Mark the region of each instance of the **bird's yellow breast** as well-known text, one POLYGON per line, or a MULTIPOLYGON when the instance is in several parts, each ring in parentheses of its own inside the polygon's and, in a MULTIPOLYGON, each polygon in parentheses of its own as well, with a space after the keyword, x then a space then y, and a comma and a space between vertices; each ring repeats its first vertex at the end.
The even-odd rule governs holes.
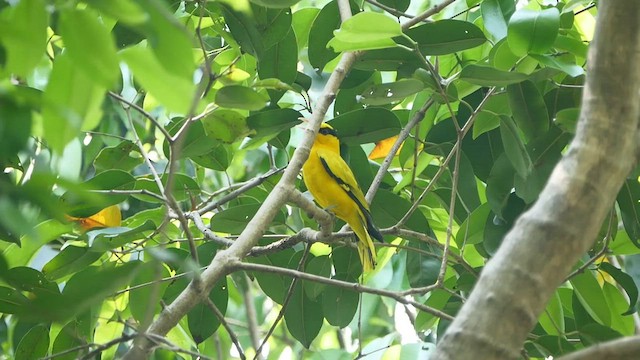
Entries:
MULTIPOLYGON (((353 221, 361 217, 361 212, 354 200, 348 195, 346 185, 339 184, 326 170, 321 161, 320 156, 327 161, 332 168, 347 169, 349 168, 339 154, 335 154, 319 145, 314 145, 310 153, 309 158, 303 167, 303 178, 306 186, 313 195, 316 202, 323 208, 333 213, 338 217, 347 222, 353 221)), ((354 177, 349 169, 348 169, 350 177, 354 177)))

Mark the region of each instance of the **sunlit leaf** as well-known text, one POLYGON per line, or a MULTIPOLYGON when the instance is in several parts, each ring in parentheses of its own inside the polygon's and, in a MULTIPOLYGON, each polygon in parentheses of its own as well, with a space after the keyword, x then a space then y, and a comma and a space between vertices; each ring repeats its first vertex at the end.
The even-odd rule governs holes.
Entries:
POLYGON ((542 10, 518 9, 511 17, 509 21, 507 38, 511 49, 516 55, 524 56, 530 53, 535 54, 542 54, 548 51, 553 44, 558 34, 560 16, 557 8, 554 7, 542 10))

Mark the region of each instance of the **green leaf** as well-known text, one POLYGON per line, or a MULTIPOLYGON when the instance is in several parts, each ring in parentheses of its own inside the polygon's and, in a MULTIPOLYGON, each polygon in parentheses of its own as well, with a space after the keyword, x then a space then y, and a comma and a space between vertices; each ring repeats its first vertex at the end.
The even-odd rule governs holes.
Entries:
POLYGON ((556 39, 554 45, 554 49, 562 51, 566 51, 582 59, 586 58, 588 50, 588 45, 584 43, 581 39, 577 39, 569 36, 559 35, 556 39))
POLYGON ((438 249, 433 247, 433 245, 420 241, 410 241, 410 247, 417 249, 420 251, 412 250, 407 251, 406 258, 406 272, 410 286, 413 287, 423 287, 435 284, 437 280, 441 265, 441 261, 436 256, 438 249))
MULTIPOLYGON (((192 49, 192 39, 190 33, 186 31, 185 27, 177 18, 174 14, 175 10, 172 10, 167 7, 167 2, 158 0, 134 0, 138 5, 146 11, 149 16, 149 21, 145 23, 144 29, 156 59, 161 65, 163 71, 157 74, 169 73, 171 75, 186 80, 191 80, 196 67, 194 60, 192 49)), ((173 88, 175 94, 180 94, 190 102, 193 95, 193 91, 186 93, 179 92, 178 89, 173 88)), ((175 85, 171 80, 165 77, 169 87, 175 85)))
MULTIPOLYGON (((328 42, 334 37, 333 32, 340 27, 340 17, 337 2, 332 1, 325 5, 316 17, 312 25, 309 33, 308 52, 309 62, 316 72, 321 72, 327 63, 339 55, 332 49, 327 47, 328 42)), ((352 13, 356 14, 359 10, 350 1, 352 13)))
MULTIPOLYGON (((294 32, 290 30, 287 35, 280 41, 266 50, 258 65, 258 73, 261 79, 265 79, 274 78, 278 79, 285 84, 290 85, 294 83, 297 77, 298 49, 294 32)), ((272 102, 276 102, 285 93, 282 91, 269 91, 272 102)))
POLYGON ((160 302, 166 289, 171 283, 159 280, 172 276, 166 266, 159 262, 155 261, 151 261, 140 265, 137 273, 131 282, 131 287, 135 287, 139 285, 145 285, 129 291, 129 308, 131 315, 135 319, 140 323, 148 323, 153 319, 154 315, 161 310, 160 302))
POLYGON ((24 311, 24 307, 29 303, 29 299, 20 292, 12 288, 0 286, 0 312, 7 314, 18 314, 24 311))
POLYGON ((332 250, 331 257, 336 274, 346 274, 352 278, 358 278, 362 273, 362 265, 357 251, 355 248, 348 246, 334 246, 332 250))
POLYGON ((617 202, 621 212, 622 221, 625 229, 629 237, 636 247, 640 248, 640 204, 637 199, 640 199, 640 184, 637 179, 627 179, 621 189, 617 196, 617 202))
POLYGON ((483 0, 480 5, 484 25, 487 31, 497 40, 499 40, 507 36, 507 22, 508 20, 515 10, 515 0, 483 0))
POLYGON ((101 106, 104 99, 105 89, 102 85, 96 84, 92 78, 73 64, 69 56, 64 53, 56 57, 51 74, 43 95, 43 107, 42 111, 44 136, 51 148, 57 153, 62 153, 66 145, 73 139, 78 136, 81 130, 91 130, 99 124, 102 116, 101 106))
POLYGON ((579 108, 566 108, 568 109, 563 109, 557 112, 555 116, 554 123, 556 125, 565 132, 575 134, 577 123, 579 118, 580 110, 579 108))
POLYGON ((233 154, 227 145, 221 144, 213 149, 208 153, 190 157, 194 162, 199 165, 207 168, 219 171, 225 171, 231 164, 233 154))
POLYGON ((530 204, 535 201, 545 185, 553 169, 561 157, 564 149, 571 137, 570 135, 561 131, 556 127, 551 127, 547 133, 531 141, 527 145, 527 151, 533 165, 532 172, 525 177, 517 175, 514 182, 516 194, 526 202, 530 204))
POLYGON ((420 49, 423 55, 445 55, 473 48, 481 45, 486 42, 486 38, 480 28, 470 22, 457 20, 442 20, 415 27, 405 31, 406 34, 419 44, 420 49))
POLYGON ((402 101, 409 96, 419 92, 425 87, 422 81, 414 79, 404 79, 399 81, 391 83, 377 84, 366 89, 360 96, 359 101, 362 103, 370 105, 384 105, 402 101))
POLYGON ((0 41, 4 46, 6 50, 6 68, 8 72, 24 77, 28 76, 31 71, 40 61, 45 53, 47 41, 48 14, 46 8, 46 3, 42 0, 23 0, 16 3, 14 1, 15 6, 5 7, 0 14, 0 41))
POLYGON ((556 292, 550 299, 544 312, 540 316, 539 320, 540 324, 545 331, 549 334, 554 335, 561 335, 565 333, 565 323, 564 312, 562 306, 561 300, 559 294, 556 292))
POLYGON ((502 217, 503 210, 506 205, 514 185, 514 179, 515 171, 506 154, 502 153, 496 160, 490 172, 487 182, 486 192, 487 200, 493 212, 499 216, 502 217))
POLYGON ((236 9, 232 2, 226 3, 222 2, 218 2, 221 8, 226 23, 235 41, 241 46, 242 50, 258 58, 261 57, 264 50, 264 46, 261 34, 260 33, 257 28, 257 22, 253 17, 249 8, 245 9, 236 9))
POLYGON ((371 107, 366 109, 355 110, 335 117, 329 124, 337 130, 341 143, 348 145, 356 145, 376 142, 398 134, 402 128, 396 115, 392 112, 383 108, 371 107))
POLYGON ((516 219, 525 211, 526 203, 514 193, 509 192, 504 200, 504 204, 500 204, 502 207, 498 209, 501 213, 498 215, 492 213, 488 216, 484 231, 484 239, 480 249, 484 251, 487 255, 492 256, 496 253, 508 231, 512 229, 516 219))
MULTIPOLYGON (((198 196, 201 190, 197 182, 191 177, 181 173, 176 173, 173 178, 173 187, 170 192, 177 201, 183 201, 192 197, 198 196)), ((159 194, 159 191, 156 182, 153 180, 151 175, 144 177, 137 177, 134 188, 136 190, 145 190, 159 194)), ((145 195, 134 195, 134 197, 142 201, 156 203, 160 203, 164 204, 164 201, 156 198, 145 195)), ((166 189, 168 175, 163 175, 161 178, 161 182, 166 189)))
POLYGON ((500 132, 506 155, 518 175, 525 178, 532 172, 532 163, 528 153, 513 120, 509 116, 502 115, 501 117, 500 132))
POLYGON ((505 86, 522 82, 528 78, 529 75, 513 71, 505 71, 499 70, 493 67, 481 65, 470 64, 463 68, 460 74, 460 80, 463 80, 472 84, 483 86, 505 86))
MULTIPOLYGON (((284 40, 286 36, 295 34, 291 31, 292 15, 290 9, 275 9, 267 7, 256 6, 252 6, 253 18, 255 22, 255 26, 261 37, 262 46, 267 50, 284 40)), ((259 55, 260 62, 264 61, 265 52, 259 55)), ((294 44, 296 43, 295 38, 292 38, 294 44)))
POLYGON ((132 261, 116 266, 89 267, 75 274, 68 280, 59 302, 54 302, 49 304, 40 310, 48 312, 50 317, 57 319, 64 319, 74 315, 93 305, 100 303, 108 296, 112 296, 114 292, 125 287, 136 273, 141 262, 136 261, 132 261), (73 304, 72 308, 68 304, 73 304))
POLYGON ((379 3, 386 5, 401 12, 403 12, 407 10, 409 6, 411 1, 409 0, 380 0, 379 3))
POLYGON ((399 48, 392 48, 373 50, 368 51, 357 58, 353 68, 368 71, 372 70, 387 71, 395 71, 399 69, 417 69, 424 65, 415 55, 411 50, 403 47, 399 48))
POLYGON ((625 336, 631 336, 635 334, 635 329, 633 317, 628 315, 630 315, 635 312, 635 308, 630 314, 624 315, 624 311, 629 307, 627 300, 619 288, 612 284, 605 281, 602 289, 606 299, 612 315, 612 321, 610 327, 614 330, 625 336))
POLYGON ((574 346, 569 342, 564 334, 560 336, 556 336, 546 335, 540 336, 530 345, 534 347, 531 357, 532 356, 544 358, 551 356, 556 356, 572 352, 576 350, 574 346))
POLYGON ((397 45, 391 38, 402 35, 402 30, 398 21, 382 13, 366 12, 361 12, 343 22, 338 30, 334 31, 334 38, 329 41, 327 47, 333 47, 336 52, 379 49, 393 47, 397 45))
POLYGON ((300 1, 301 0, 250 0, 252 3, 263 6, 271 8, 288 8, 294 5, 300 1))
POLYGON ((21 339, 15 351, 15 360, 28 360, 46 357, 49 347, 50 341, 48 328, 42 325, 38 325, 30 329, 21 339))
POLYGON ((45 277, 50 280, 56 280, 79 271, 89 266, 98 260, 103 254, 99 252, 90 251, 88 247, 71 246, 67 246, 60 251, 59 253, 43 266, 42 271, 45 277))
POLYGON ((208 137, 216 139, 228 144, 230 144, 242 139, 250 134, 250 130, 247 125, 245 117, 238 112, 232 110, 222 109, 218 109, 201 120, 204 132, 208 137))
MULTIPOLYGON (((24 148, 31 133, 32 124, 31 107, 16 100, 17 95, 11 94, 0 94, 0 118, 3 119, 2 129, 0 131, 0 166, 4 166, 11 158, 16 156, 18 152, 24 148)), ((11 87, 9 91, 17 89, 11 87)))
POLYGON ((115 205, 127 199, 127 195, 109 194, 104 194, 93 192, 91 190, 132 190, 135 184, 135 180, 132 175, 121 170, 108 170, 98 174, 94 177, 83 183, 65 192, 61 198, 61 202, 65 207, 66 214, 75 217, 88 217, 111 205, 115 205))
POLYGON ((541 64, 547 67, 559 70, 567 74, 572 77, 576 77, 586 74, 583 68, 574 63, 569 63, 563 62, 560 58, 548 55, 540 55, 532 54, 531 57, 538 61, 541 64))
MULTIPOLYGON (((195 342, 199 344, 214 334, 220 325, 220 320, 207 305, 201 302, 192 308, 187 315, 188 326, 195 342)), ((215 285, 209 295, 209 298, 222 314, 223 316, 226 312, 228 299, 228 288, 227 279, 226 277, 215 285)))
POLYGON ((516 11, 509 20, 507 37, 509 46, 514 53, 519 56, 525 56, 528 54, 545 54, 553 45, 558 33, 560 22, 560 15, 557 8, 551 8, 540 10, 533 10, 524 8, 516 11))
POLYGON ((251 130, 255 132, 252 137, 252 140, 245 144, 242 147, 250 149, 260 145, 274 138, 283 131, 286 131, 301 123, 300 117, 302 116, 299 112, 292 109, 270 109, 264 111, 258 112, 251 115, 246 119, 247 125, 251 130))
MULTIPOLYGON (((463 152, 460 156, 459 166, 457 170, 459 178, 457 191, 459 195, 456 197, 457 203, 456 217, 461 220, 467 217, 469 211, 475 210, 480 204, 476 179, 472 165, 465 153, 463 152)), ((449 170, 452 174, 455 170, 455 164, 450 162, 449 165, 449 170)), ((449 190, 449 196, 446 203, 451 198, 449 190)))
POLYGON ((534 84, 528 80, 517 84, 507 86, 507 92, 511 109, 513 113, 513 117, 518 127, 523 133, 526 139, 530 140, 539 136, 547 132, 549 128, 549 117, 546 105, 542 96, 534 84))
POLYGON ((483 241, 485 225, 488 217, 490 215, 491 209, 488 203, 484 203, 474 210, 463 222, 454 238, 459 248, 461 248, 465 245, 477 244, 483 241))
MULTIPOLYGON (((260 203, 256 203, 254 204, 249 204, 233 206, 218 213, 213 216, 210 223, 210 227, 214 231, 222 232, 232 234, 239 234, 246 226, 256 213, 262 204, 260 203)), ((283 224, 285 221, 285 217, 282 212, 278 212, 271 223, 274 224, 283 224)))
POLYGON ((87 232, 89 246, 91 251, 102 253, 109 250, 124 246, 136 240, 145 239, 143 232, 150 232, 158 229, 157 225, 152 220, 146 220, 144 223, 132 229, 127 227, 113 227, 94 230, 87 232))
POLYGON ((294 287, 288 305, 284 311, 284 317, 287 328, 293 337, 301 343, 305 348, 309 348, 311 344, 318 334, 322 326, 323 318, 322 308, 318 302, 311 300, 305 296, 301 282, 299 280, 294 287))
POLYGON ((229 86, 226 86, 220 89, 216 92, 215 99, 216 104, 225 108, 231 108, 255 111, 261 110, 263 108, 267 105, 267 100, 257 92, 250 88, 238 85, 233 85, 229 86))
POLYGON ((148 16, 140 6, 130 0, 84 0, 88 5, 113 18, 130 25, 137 25, 147 20, 148 16))
MULTIPOLYGON (((440 289, 434 289, 430 294, 428 298, 424 303, 424 305, 429 306, 433 308, 439 309, 443 309, 448 302, 451 296, 450 292, 440 289)), ((416 317, 415 324, 416 330, 421 331, 425 331, 432 328, 435 324, 438 319, 435 315, 420 311, 416 317)), ((451 279, 445 281, 446 288, 450 288, 450 285, 456 285, 451 283, 451 279)))
POLYGON ((107 88, 113 86, 120 77, 120 71, 114 41, 108 30, 98 18, 98 14, 89 9, 69 9, 61 13, 59 24, 66 50, 74 64, 84 71, 87 76, 92 78, 101 85, 107 88))
POLYGON ((61 330, 54 341, 52 349, 52 353, 55 354, 63 353, 63 355, 56 356, 57 359, 68 360, 76 360, 84 356, 88 352, 88 348, 86 348, 86 340, 81 334, 79 321, 73 320, 66 325, 61 330))
POLYGON ((604 271, 610 275, 625 291, 629 299, 630 306, 624 313, 620 314, 624 316, 630 315, 636 312, 636 308, 638 299, 638 289, 632 277, 628 274, 624 272, 620 269, 607 262, 602 262, 599 267, 599 269, 604 271))
MULTIPOLYGON (((380 189, 372 201, 371 206, 371 212, 375 223, 379 228, 383 228, 395 225, 410 208, 411 204, 408 200, 388 190, 380 189)), ((432 231, 427 220, 422 212, 416 211, 410 216, 405 225, 409 229, 429 235, 433 235, 432 231)))
MULTIPOLYGON (((283 275, 271 274, 264 272, 255 272, 254 275, 257 280, 260 287, 265 294, 275 302, 282 305, 291 283, 291 278, 283 275)), ((263 256, 252 258, 251 261, 255 263, 272 266, 287 268, 290 260, 296 254, 290 247, 280 252, 263 256)))
MULTIPOLYGON (((322 313, 329 324, 342 328, 348 326, 353 319, 358 308, 359 298, 359 293, 346 288, 331 286, 327 286, 322 293, 321 303, 322 307, 322 313)), ((346 274, 337 274, 334 279, 357 283, 357 279, 353 278, 346 274)))
POLYGON ((180 113, 187 113, 191 105, 192 99, 195 92, 195 86, 190 75, 187 77, 171 72, 165 68, 151 49, 142 45, 137 45, 125 49, 119 52, 120 57, 131 69, 136 79, 143 87, 148 92, 162 104, 172 111, 180 113))
POLYGON ((479 113, 477 114, 476 119, 473 125, 473 140, 477 139, 479 136, 500 126, 500 121, 501 115, 511 116, 511 109, 509 105, 508 98, 506 93, 491 96, 486 102, 479 113))
POLYGON ((607 326, 602 325, 597 323, 591 323, 579 329, 579 336, 581 341, 587 346, 595 345, 595 344, 621 338, 623 335, 607 326))
MULTIPOLYGON (((308 263, 305 269, 306 272, 312 274, 328 278, 332 275, 331 274, 332 269, 331 262, 329 256, 324 255, 322 256, 313 257, 308 263)), ((327 286, 316 282, 307 281, 303 283, 305 293, 310 299, 314 300, 323 293, 327 286)))
POLYGON ((310 32, 311 26, 316 17, 321 10, 317 8, 305 8, 298 10, 292 14, 292 29, 294 30, 297 42, 298 48, 302 49, 307 46, 310 32))
POLYGON ((15 244, 11 244, 3 250, 3 255, 8 263, 9 267, 23 266, 28 265, 32 257, 46 244, 59 237, 59 236, 72 230, 72 225, 65 223, 61 223, 56 220, 47 220, 37 225, 32 233, 27 234, 20 239, 21 246, 15 244))
POLYGON ((44 299, 61 294, 58 288, 58 285, 46 279, 44 275, 41 272, 29 267, 23 266, 10 268, 4 275, 4 280, 16 289, 20 291, 28 292, 31 298, 40 299, 44 299))
MULTIPOLYGON (((181 135, 183 137, 182 144, 179 154, 174 155, 177 160, 194 156, 199 156, 210 152, 214 149, 219 146, 219 141, 212 137, 209 137, 207 133, 204 129, 204 123, 200 121, 190 122, 188 129, 181 135)), ((184 119, 178 118, 167 126, 168 131, 173 137, 184 126, 184 119)), ((168 157, 170 152, 169 141, 165 140, 163 147, 163 151, 168 157)))
POLYGON ((579 301, 591 317, 592 317, 601 324, 607 326, 611 325, 611 314, 607 303, 603 293, 597 281, 591 272, 587 271, 575 276, 569 280, 579 301))
POLYGON ((126 139, 115 146, 103 148, 94 160, 94 165, 97 171, 103 171, 111 169, 117 169, 125 171, 129 171, 144 162, 144 160, 139 151, 138 147, 132 142, 126 139))

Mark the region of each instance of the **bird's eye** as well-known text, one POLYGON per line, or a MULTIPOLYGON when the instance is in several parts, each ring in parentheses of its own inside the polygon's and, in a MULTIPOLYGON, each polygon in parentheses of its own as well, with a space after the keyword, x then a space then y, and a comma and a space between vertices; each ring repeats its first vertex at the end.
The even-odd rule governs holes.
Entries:
POLYGON ((325 135, 332 135, 337 137, 337 133, 334 129, 325 127, 326 128, 321 128, 319 131, 320 134, 325 135))

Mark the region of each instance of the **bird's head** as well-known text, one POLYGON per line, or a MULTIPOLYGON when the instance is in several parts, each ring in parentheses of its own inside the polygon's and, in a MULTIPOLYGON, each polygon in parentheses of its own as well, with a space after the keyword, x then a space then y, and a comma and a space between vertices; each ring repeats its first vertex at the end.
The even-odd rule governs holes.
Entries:
POLYGON ((337 135, 337 131, 333 127, 326 123, 322 123, 317 136, 314 143, 318 144, 332 147, 339 148, 339 140, 337 135))

